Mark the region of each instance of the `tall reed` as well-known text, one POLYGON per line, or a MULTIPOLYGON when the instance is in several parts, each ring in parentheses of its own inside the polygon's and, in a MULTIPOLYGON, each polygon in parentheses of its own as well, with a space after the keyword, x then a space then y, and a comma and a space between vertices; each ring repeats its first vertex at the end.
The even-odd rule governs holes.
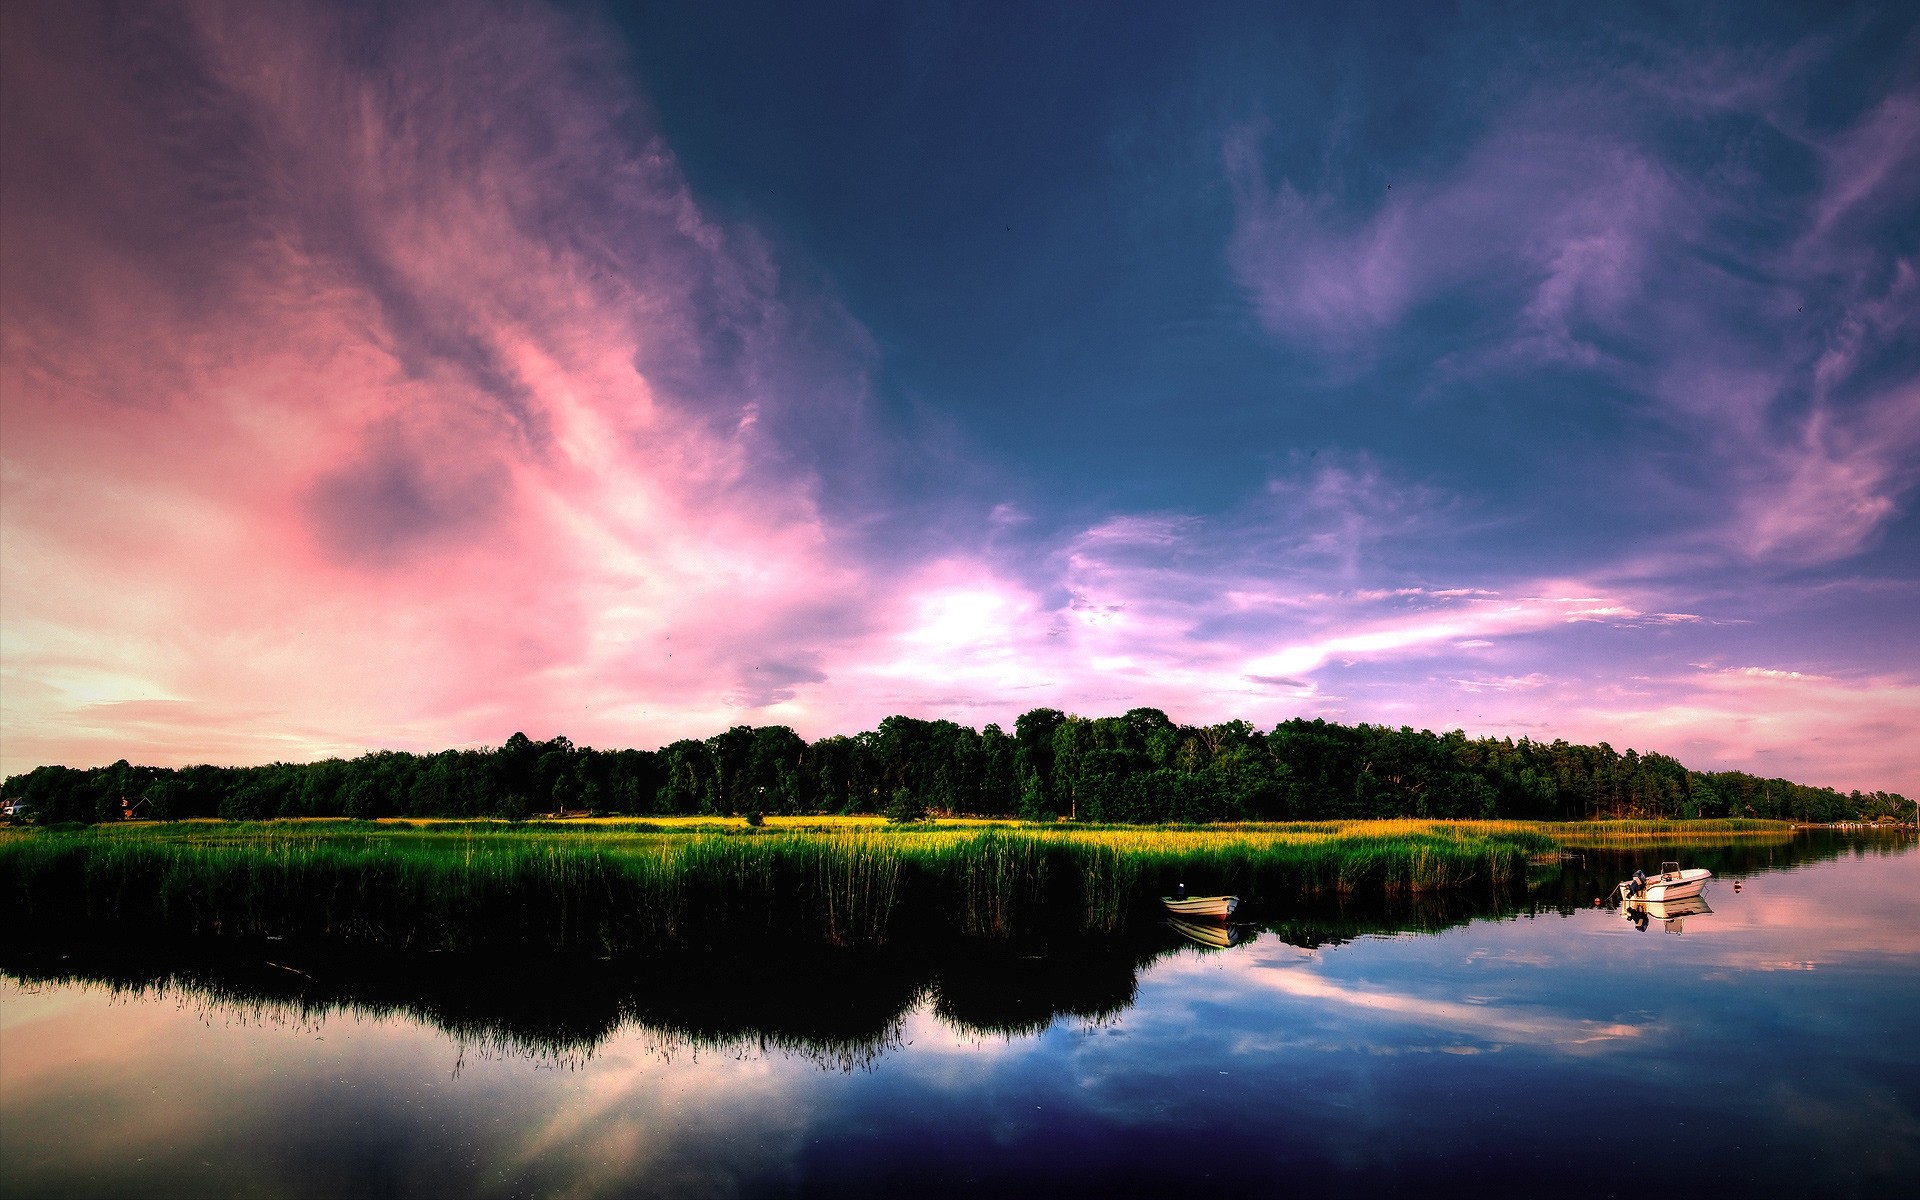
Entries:
POLYGON ((0 896, 13 920, 37 927, 226 934, 360 941, 405 948, 458 949, 527 945, 610 953, 721 939, 761 937, 850 945, 926 936, 1004 937, 1056 932, 1111 931, 1160 915, 1155 899, 1181 881, 1197 892, 1232 892, 1253 903, 1320 894, 1402 894, 1513 887, 1523 882, 1528 862, 1556 845, 1536 829, 1395 822, 1313 829, 1077 829, 1048 827, 724 833, 418 830, 314 823, 94 829, 75 833, 41 831, 0 837, 0 896))

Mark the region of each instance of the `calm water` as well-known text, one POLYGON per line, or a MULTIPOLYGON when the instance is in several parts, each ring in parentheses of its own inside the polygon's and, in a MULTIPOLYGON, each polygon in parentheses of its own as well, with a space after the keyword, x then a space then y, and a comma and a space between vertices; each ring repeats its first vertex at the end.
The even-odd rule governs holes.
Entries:
POLYGON ((1131 1194, 1634 1194, 1658 1187, 1729 1196, 1898 1194, 1920 1175, 1920 860, 1911 838, 1680 855, 1723 872, 1706 896, 1713 911, 1639 929, 1616 912, 1577 909, 1624 860, 1592 861, 1542 891, 1566 907, 1500 915, 1459 900, 1398 910, 1339 908, 1264 914, 1268 927, 1231 950, 1186 949, 1164 928, 1123 944, 797 957, 732 946, 701 959, 651 964, 373 964, 265 945, 198 958, 190 947, 74 949, 66 960, 11 951, 0 984, 0 1186, 10 1195, 754 1195, 972 1191, 1131 1194))

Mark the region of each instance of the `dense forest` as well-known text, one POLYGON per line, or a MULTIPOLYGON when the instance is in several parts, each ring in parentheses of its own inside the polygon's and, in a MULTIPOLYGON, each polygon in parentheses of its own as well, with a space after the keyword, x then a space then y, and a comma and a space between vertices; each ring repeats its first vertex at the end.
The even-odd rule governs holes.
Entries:
POLYGON ((1816 822, 1913 817, 1913 806, 1898 794, 1837 791, 1734 772, 1697 772, 1664 755, 1554 741, 1548 743, 1293 719, 1264 733, 1239 720, 1206 727, 1176 725, 1158 709, 1135 709, 1120 717, 1086 719, 1043 707, 1020 716, 1012 733, 894 715, 873 731, 806 742, 787 726, 737 727, 705 740, 681 740, 656 751, 603 751, 516 734, 495 751, 376 752, 352 760, 242 767, 151 768, 121 763, 85 770, 48 765, 4 781, 5 800, 34 822, 215 817, 238 819, 323 816, 505 817, 561 812, 620 814, 883 813, 909 819, 929 812, 1108 822, 1188 822, 1402 817, 1548 819, 1751 816, 1816 822))

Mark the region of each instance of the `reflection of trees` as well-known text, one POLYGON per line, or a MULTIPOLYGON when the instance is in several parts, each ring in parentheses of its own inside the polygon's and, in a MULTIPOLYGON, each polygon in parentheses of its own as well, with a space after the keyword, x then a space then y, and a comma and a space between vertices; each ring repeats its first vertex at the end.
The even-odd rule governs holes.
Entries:
POLYGON ((975 1035, 1035 1032, 1062 1015, 1096 1018, 1118 1012, 1132 1002, 1138 969, 1171 947, 1172 936, 1156 928, 1141 940, 1091 939, 1064 944, 952 943, 939 948, 795 949, 747 947, 669 957, 612 961, 559 958, 535 961, 448 954, 382 955, 334 946, 193 939, 160 944, 8 945, 0 950, 0 969, 27 983, 83 983, 141 996, 169 995, 206 1005, 224 1019, 283 1025, 315 1022, 337 1012, 416 1019, 447 1032, 468 1052, 536 1057, 564 1063, 584 1061, 615 1031, 634 1030, 658 1055, 790 1053, 835 1070, 863 1067, 900 1044, 905 1014, 925 998, 948 1024, 975 1035))
POLYGON ((1310 949, 1345 942, 1358 937, 1407 933, 1436 933, 1483 918, 1496 918, 1524 910, 1522 897, 1452 893, 1426 893, 1388 897, 1332 897, 1289 905, 1284 913, 1268 914, 1265 930, 1286 943, 1310 949))
MULTIPOLYGON (((906 946, 851 948, 733 945, 697 953, 618 960, 370 952, 363 948, 248 939, 181 938, 166 942, 61 942, 58 946, 8 945, 0 950, 0 969, 28 982, 89 983, 136 995, 172 994, 207 1004, 228 1019, 281 1023, 318 1021, 335 1012, 407 1017, 443 1029, 469 1051, 581 1062, 617 1030, 635 1030, 657 1055, 791 1053, 835 1070, 866 1066, 900 1044, 905 1014, 925 999, 940 1018, 966 1035, 1018 1035, 1039 1032, 1063 1016, 1099 1021, 1133 1004, 1140 970, 1167 953, 1197 949, 1169 927, 1151 925, 1122 935, 1085 935, 1042 942, 965 938, 906 946)), ((1311 947, 1366 934, 1440 929, 1495 912, 1493 902, 1423 896, 1369 905, 1335 901, 1273 915, 1269 929, 1288 942, 1311 947)))
MULTIPOLYGON (((656 1053, 793 1054, 833 1070, 867 1066, 900 1044, 905 1015, 921 1001, 962 1033, 1014 1035, 1040 1031, 1062 1016, 1099 1020, 1133 1004, 1140 970, 1170 952, 1208 953, 1162 925, 1117 934, 1057 938, 1043 942, 955 938, 909 945, 859 948, 735 944, 667 957, 609 959, 379 953, 357 946, 214 938, 31 943, 17 927, 0 934, 0 970, 29 983, 88 983, 135 995, 172 994, 208 1005, 227 1019, 281 1024, 318 1021, 335 1012, 405 1017, 436 1026, 472 1052, 583 1062, 616 1030, 637 1030, 656 1053)), ((1369 898, 1333 896, 1269 906, 1247 933, 1310 948, 1370 935, 1438 932, 1479 919, 1586 907, 1638 864, 1679 855, 1724 879, 1801 866, 1841 856, 1910 852, 1912 838, 1840 836, 1817 831, 1788 842, 1601 850, 1543 871, 1525 897, 1449 892, 1369 898)))
POLYGON ((1054 944, 1044 953, 1025 953, 1016 945, 976 943, 942 958, 934 968, 932 992, 937 1014, 965 1032, 1011 1034, 1037 1033, 1062 1015, 1097 1020, 1123 1011, 1134 1002, 1139 970, 1172 948, 1165 931, 1155 930, 1149 939, 1054 944))

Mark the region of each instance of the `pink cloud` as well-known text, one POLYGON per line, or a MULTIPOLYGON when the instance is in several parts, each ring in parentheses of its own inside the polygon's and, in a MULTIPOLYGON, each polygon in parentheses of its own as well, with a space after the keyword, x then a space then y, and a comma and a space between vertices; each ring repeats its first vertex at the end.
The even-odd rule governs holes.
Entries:
POLYGON ((1552 357, 1594 355, 1569 332, 1570 323, 1587 313, 1612 314, 1640 292, 1644 246, 1660 223, 1672 220, 1673 190, 1659 167, 1624 142, 1602 136, 1551 132, 1517 123, 1491 137, 1450 174, 1436 181, 1404 180, 1361 210, 1369 214, 1357 221, 1339 218, 1335 195, 1303 195, 1290 180, 1269 188, 1259 147, 1261 126, 1241 127, 1227 139, 1225 162, 1238 213, 1227 257, 1265 327, 1280 338, 1351 350, 1393 327, 1412 307, 1443 294, 1496 279, 1519 281, 1531 293, 1523 308, 1528 336, 1552 357))
POLYGON ((1834 786, 1920 791, 1909 746, 1920 742, 1920 713, 1911 679, 1897 673, 1839 676, 1768 666, 1667 668, 1674 649, 1713 639, 1722 622, 1668 608, 1674 598, 1643 582, 1629 587, 1559 579, 1524 582, 1505 595, 1484 587, 1331 588, 1348 556, 1318 554, 1309 510, 1261 508, 1227 521, 1161 520, 1130 527, 1143 536, 1120 539, 1110 523, 1062 548, 1057 572, 1022 582, 989 559, 946 560, 905 581, 874 635, 846 649, 834 674, 842 697, 861 697, 871 707, 840 710, 863 722, 893 709, 972 722, 1003 721, 1039 703, 1099 714, 1147 704, 1194 722, 1242 716, 1262 725, 1299 715, 1468 729, 1469 733, 1599 742, 1667 752, 1698 768, 1743 768, 1834 786), (1280 551, 1258 539, 1255 515, 1290 532, 1280 551), (1070 597, 1057 607, 1042 600, 1054 588, 1070 597))
POLYGON ((1878 674, 1846 679, 1775 668, 1748 666, 1657 677, 1637 694, 1595 695, 1565 714, 1569 728, 1588 730, 1611 729, 1644 745, 1658 746, 1700 769, 1740 768, 1843 788, 1896 790, 1908 795, 1920 794, 1920 765, 1911 748, 1920 744, 1920 685, 1903 676, 1878 674))
POLYGON ((1882 208, 1899 197, 1911 195, 1920 171, 1920 96, 1908 91, 1888 96, 1851 129, 1821 146, 1828 168, 1828 185, 1816 206, 1809 239, 1817 241, 1831 237, 1835 226, 1864 209, 1882 208))
MULTIPOLYGON (((1457 706, 1425 682, 1434 661, 1455 661, 1463 650, 1493 661, 1552 661, 1568 638, 1699 626, 1694 614, 1660 611, 1641 595, 1574 581, 1532 580, 1507 594, 1485 587, 1340 587, 1339 581, 1357 561, 1376 571, 1366 547, 1383 532, 1356 527, 1349 511, 1320 509, 1310 486, 1270 490, 1259 502, 1227 518, 1159 517, 1101 524, 1065 542, 1044 573, 1019 579, 990 557, 944 559, 901 581, 875 633, 845 649, 834 675, 840 696, 864 697, 872 710, 841 709, 849 718, 869 720, 893 709, 971 721, 1006 720, 1038 704, 1099 713, 1150 704, 1192 721, 1242 716, 1263 724, 1301 714, 1399 722, 1404 708, 1346 692, 1345 680, 1354 665, 1387 673, 1421 724, 1434 724, 1457 706)), ((1474 693, 1542 693, 1561 681, 1558 668, 1541 666, 1498 672, 1479 670, 1464 683, 1474 693)), ((1537 695, 1521 713, 1519 732, 1551 719, 1579 689, 1547 700, 1537 695)))
MULTIPOLYGON (((129 34, 155 61, 131 65, 98 23, 10 7, 3 47, 6 253, 0 273, 0 717, 5 771, 55 761, 235 762, 499 742, 515 729, 606 745, 650 745, 743 722, 793 724, 809 737, 866 727, 892 711, 1002 723, 1040 703, 1097 713, 1154 704, 1187 721, 1320 715, 1612 739, 1758 767, 1784 751, 1816 781, 1903 784, 1914 768, 1888 747, 1920 740, 1903 676, 1817 684, 1708 671, 1637 680, 1573 662, 1565 646, 1703 626, 1682 590, 1597 569, 1571 581, 1395 570, 1389 550, 1454 521, 1453 498, 1354 454, 1292 461, 1226 516, 1111 512, 1047 543, 1002 546, 1033 522, 1014 504, 982 505, 983 545, 867 556, 852 515, 824 499, 892 446, 865 422, 871 342, 834 300, 792 287, 763 239, 704 212, 601 36, 538 8, 411 8, 377 31, 328 10, 236 4, 155 16, 129 34), (142 93, 127 82, 135 65, 168 84, 142 93), (350 57, 342 45, 378 36, 382 54, 350 57)), ((1624 311, 1642 281, 1644 208, 1672 203, 1657 169, 1616 144, 1528 140, 1522 131, 1349 229, 1317 200, 1264 186, 1243 162, 1243 276, 1272 327, 1358 344, 1462 277, 1518 205, 1531 214, 1495 261, 1528 277, 1522 332, 1542 346, 1624 311), (1594 171, 1615 171, 1625 191, 1582 190, 1594 171)), ((1863 544, 1909 476, 1912 389, 1846 392, 1904 315, 1899 286, 1857 306, 1857 339, 1833 343, 1821 415, 1800 443, 1763 441, 1776 383, 1714 409, 1757 467, 1721 540, 1790 561, 1806 546, 1863 544)), ((1687 377, 1733 386, 1712 360, 1687 377)))
MULTIPOLYGON (((329 14, 242 6, 197 10, 168 47, 203 96, 161 120, 221 124, 259 190, 230 197, 233 213, 206 212, 204 146, 154 147, 150 124, 109 86, 111 51, 38 14, 9 29, 10 145, 67 144, 67 158, 9 156, 3 560, 7 767, 142 754, 155 761, 304 757, 364 746, 496 742, 517 727, 623 744, 714 730, 821 677, 819 650, 861 628, 867 586, 819 508, 815 470, 764 429, 798 391, 782 375, 796 359, 850 348, 837 405, 854 420, 864 397, 857 329, 823 349, 800 339, 766 253, 750 235, 703 217, 672 160, 590 36, 537 12, 422 10, 400 21, 379 67, 346 60, 329 14), (163 240, 114 226, 114 210, 140 205, 217 219, 184 269, 163 240), (701 329, 719 325, 745 350, 710 368, 701 329), (102 192, 79 205, 53 202, 85 170, 102 192), (202 304, 183 272, 212 279, 202 304), (109 168, 148 156, 144 174, 109 168)), ((846 321, 825 299, 808 327, 846 321)))
POLYGON ((1478 734, 1567 740, 1666 753, 1699 770, 1737 769, 1835 788, 1920 793, 1920 764, 1908 748, 1920 742, 1920 687, 1908 673, 1826 674, 1772 667, 1672 669, 1639 661, 1581 661, 1552 644, 1527 650, 1496 645, 1498 660, 1540 664, 1542 669, 1517 677, 1480 673, 1466 677, 1423 673, 1418 662, 1377 673, 1365 688, 1350 687, 1345 709, 1378 721, 1435 725, 1435 714, 1449 714, 1444 723, 1478 734))

